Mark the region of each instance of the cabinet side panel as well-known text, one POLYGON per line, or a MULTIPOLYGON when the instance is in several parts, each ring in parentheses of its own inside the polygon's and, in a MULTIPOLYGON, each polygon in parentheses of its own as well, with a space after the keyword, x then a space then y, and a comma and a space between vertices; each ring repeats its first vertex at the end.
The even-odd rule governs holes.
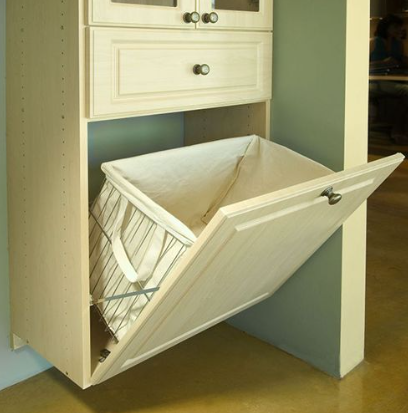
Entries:
POLYGON ((81 1, 56 0, 13 0, 7 2, 7 140, 9 228, 12 332, 20 337, 79 385, 83 387, 88 386, 90 373, 88 260, 87 225, 87 206, 86 121, 81 117, 83 101, 81 69, 84 43, 79 23, 84 9, 81 1))

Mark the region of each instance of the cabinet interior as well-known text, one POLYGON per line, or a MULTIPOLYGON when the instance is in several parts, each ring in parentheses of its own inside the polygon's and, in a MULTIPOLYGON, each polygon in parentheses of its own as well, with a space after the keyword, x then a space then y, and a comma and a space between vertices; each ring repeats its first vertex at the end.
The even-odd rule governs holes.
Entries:
MULTIPOLYGON (((186 145, 198 144, 217 140, 250 135, 254 134, 269 139, 270 127, 270 102, 265 102, 219 108, 206 109, 186 112, 176 114, 156 115, 149 117, 143 117, 110 121, 94 122, 88 124, 88 139, 92 139, 92 145, 88 145, 88 153, 89 205, 93 202, 99 192, 104 180, 104 176, 100 169, 100 159, 106 162, 118 159, 118 154, 112 155, 108 146, 103 153, 97 143, 99 137, 105 137, 104 129, 110 130, 109 122, 114 123, 117 130, 123 130, 127 123, 132 125, 126 134, 121 134, 121 139, 119 145, 123 144, 126 148, 123 157, 130 157, 163 149, 162 136, 144 136, 144 141, 149 140, 150 144, 141 152, 137 126, 149 122, 159 123, 168 121, 169 117, 178 125, 177 133, 164 145, 166 149, 171 149, 186 145), (229 121, 234 118, 234 122, 229 121)), ((102 351, 107 349, 110 353, 117 344, 107 330, 98 313, 92 307, 90 313, 91 335, 91 370, 92 374, 100 363, 102 351)), ((115 136, 110 137, 115 140, 115 136)))

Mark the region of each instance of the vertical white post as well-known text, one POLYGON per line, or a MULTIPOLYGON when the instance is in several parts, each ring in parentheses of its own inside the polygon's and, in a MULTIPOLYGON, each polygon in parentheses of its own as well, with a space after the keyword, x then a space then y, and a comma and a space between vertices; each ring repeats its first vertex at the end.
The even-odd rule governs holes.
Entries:
MULTIPOLYGON (((369 22, 370 4, 369 0, 347 0, 346 64, 345 132, 344 167, 349 168, 366 162, 368 146, 368 106, 369 46, 369 22)), ((364 356, 365 298, 366 248, 366 206, 364 205, 347 221, 343 228, 343 235, 341 319, 340 372, 340 376, 344 376, 363 360, 364 356)))

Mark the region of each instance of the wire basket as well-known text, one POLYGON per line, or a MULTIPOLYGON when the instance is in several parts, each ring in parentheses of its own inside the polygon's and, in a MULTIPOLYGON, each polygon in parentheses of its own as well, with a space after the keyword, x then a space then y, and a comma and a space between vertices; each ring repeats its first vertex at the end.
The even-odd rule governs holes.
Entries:
POLYGON ((90 288, 92 305, 98 310, 101 319, 106 325, 106 330, 111 334, 115 341, 119 341, 136 320, 146 306, 150 302, 162 283, 175 267, 190 245, 167 231, 150 217, 135 206, 110 182, 106 180, 100 193, 90 209, 89 220, 90 272, 90 288))

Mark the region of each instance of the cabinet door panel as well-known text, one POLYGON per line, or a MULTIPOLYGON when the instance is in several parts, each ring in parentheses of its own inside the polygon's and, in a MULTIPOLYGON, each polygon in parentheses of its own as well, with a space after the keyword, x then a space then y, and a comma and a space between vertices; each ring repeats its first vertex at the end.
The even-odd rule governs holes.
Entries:
POLYGON ((405 158, 399 154, 339 173, 333 174, 279 191, 221 208, 179 265, 172 276, 166 279, 148 307, 124 338, 114 347, 108 359, 95 370, 92 381, 95 385, 151 357, 269 297, 283 285, 345 221, 392 172, 405 158), (322 192, 332 186, 335 192, 342 195, 342 200, 332 206, 322 192))
POLYGON ((225 29, 252 30, 272 30, 273 22, 273 0, 200 0, 200 13, 202 18, 198 26, 200 28, 216 30, 225 29), (215 23, 206 23, 205 16, 210 13, 216 13, 219 20, 215 23))
POLYGON ((184 14, 196 11, 196 0, 88 0, 89 9, 88 12, 89 19, 88 23, 91 25, 112 25, 142 27, 175 27, 189 29, 195 29, 195 24, 191 23, 186 23, 183 19, 184 14))
POLYGON ((204 33, 199 31, 189 32, 182 31, 115 29, 90 29, 90 118, 133 116, 219 106, 249 103, 268 100, 271 96, 272 63, 272 34, 268 33, 204 33), (193 69, 197 65, 208 65, 210 71, 208 75, 196 74, 193 69))

